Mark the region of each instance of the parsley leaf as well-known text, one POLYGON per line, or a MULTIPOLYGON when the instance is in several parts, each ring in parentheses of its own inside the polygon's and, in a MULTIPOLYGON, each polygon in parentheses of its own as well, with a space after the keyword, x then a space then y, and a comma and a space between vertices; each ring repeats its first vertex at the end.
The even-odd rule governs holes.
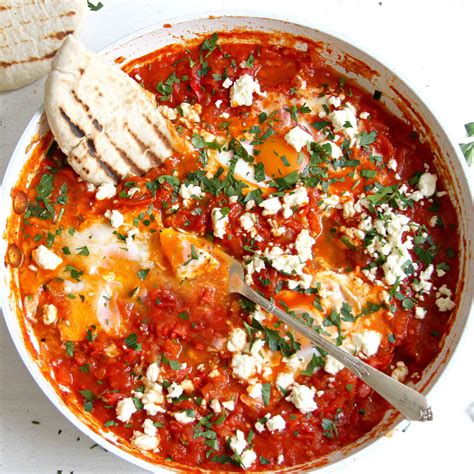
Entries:
POLYGON ((269 406, 268 405, 270 402, 271 392, 271 388, 270 383, 266 383, 262 385, 262 399, 265 406, 269 406))
POLYGON ((100 2, 94 5, 93 3, 88 0, 87 0, 87 4, 90 10, 93 11, 99 11, 104 5, 100 2))

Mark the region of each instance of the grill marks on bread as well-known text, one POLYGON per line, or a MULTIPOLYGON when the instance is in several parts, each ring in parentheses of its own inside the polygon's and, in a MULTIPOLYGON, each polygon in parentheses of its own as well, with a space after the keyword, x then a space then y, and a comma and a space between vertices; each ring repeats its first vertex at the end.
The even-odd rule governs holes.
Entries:
POLYGON ((142 175, 152 168, 158 166, 173 154, 186 152, 188 146, 182 137, 178 135, 172 124, 161 115, 154 102, 141 87, 116 66, 105 64, 94 54, 86 50, 77 40, 69 36, 65 40, 55 59, 46 83, 45 108, 49 124, 59 146, 68 157, 68 161, 76 172, 84 179, 98 185, 107 182, 115 183, 131 175, 142 175))

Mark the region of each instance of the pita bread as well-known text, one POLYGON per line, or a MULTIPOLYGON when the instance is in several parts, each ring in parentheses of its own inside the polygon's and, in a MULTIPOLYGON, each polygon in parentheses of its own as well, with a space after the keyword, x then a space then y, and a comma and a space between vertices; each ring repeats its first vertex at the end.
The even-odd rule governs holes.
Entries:
POLYGON ((85 13, 87 5, 85 0, 0 0, 0 91, 16 89, 34 81, 47 73, 53 58, 65 37, 75 32, 81 23, 85 13))
POLYGON ((69 164, 83 179, 98 185, 105 183, 115 183, 131 175, 142 175, 153 167, 157 166, 174 153, 181 154, 187 149, 185 142, 176 132, 172 124, 163 117, 158 110, 154 101, 145 90, 118 67, 103 63, 98 56, 88 50, 72 36, 68 36, 54 59, 45 87, 45 109, 49 124, 59 147, 68 157, 69 164))

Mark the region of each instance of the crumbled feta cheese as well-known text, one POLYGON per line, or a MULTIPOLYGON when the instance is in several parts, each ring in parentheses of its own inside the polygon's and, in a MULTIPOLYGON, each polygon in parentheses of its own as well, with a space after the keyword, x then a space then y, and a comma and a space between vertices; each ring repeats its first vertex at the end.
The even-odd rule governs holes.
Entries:
POLYGON ((257 457, 256 453, 252 450, 251 449, 247 449, 241 454, 240 458, 240 462, 241 466, 245 469, 249 469, 254 462, 256 461, 257 457))
POLYGON ((86 185, 87 191, 90 192, 95 192, 97 188, 96 187, 93 183, 87 182, 86 185))
POLYGON ((58 311, 57 307, 53 304, 45 304, 43 307, 43 320, 44 324, 49 325, 53 324, 57 321, 58 315, 58 311))
POLYGON ((442 285, 439 289, 436 294, 436 298, 437 298, 435 302, 440 312, 444 312, 452 310, 455 306, 454 302, 451 298, 452 292, 446 285, 442 285))
POLYGON ((231 333, 229 339, 227 343, 227 350, 231 352, 239 352, 243 350, 247 342, 247 336, 245 331, 241 328, 234 328, 231 333))
POLYGON ((216 399, 213 399, 210 404, 211 409, 216 413, 220 413, 222 411, 220 402, 216 399))
POLYGON ((286 423, 284 419, 281 415, 276 415, 271 418, 266 422, 266 426, 270 432, 278 431, 282 431, 286 427, 286 423))
POLYGON ((172 382, 170 386, 168 388, 168 394, 167 396, 168 400, 174 399, 175 398, 179 398, 183 393, 183 389, 180 385, 175 382, 172 382))
POLYGON ((215 101, 215 104, 216 108, 220 108, 221 104, 222 106, 223 101, 219 99, 220 100, 215 101))
POLYGON ((129 397, 121 400, 117 403, 116 410, 116 414, 118 419, 124 423, 128 423, 131 417, 137 410, 133 398, 129 397))
POLYGON ((192 203, 192 199, 197 199, 201 198, 204 194, 200 186, 199 185, 195 185, 191 183, 187 184, 183 183, 180 187, 179 194, 183 199, 183 203, 186 208, 192 203))
POLYGON ((307 132, 300 127, 296 126, 288 132, 286 134, 284 138, 288 144, 294 148, 299 153, 303 147, 307 145, 313 141, 312 135, 307 132))
POLYGON ((415 318, 418 319, 424 319, 427 313, 427 311, 425 308, 417 306, 415 309, 415 318))
POLYGON ((228 88, 232 87, 233 81, 229 78, 228 77, 223 81, 222 86, 227 89, 228 88))
POLYGON ((260 84, 252 76, 248 74, 244 74, 236 80, 232 87, 230 91, 230 103, 231 107, 244 106, 248 106, 252 105, 253 99, 253 94, 255 93, 259 95, 264 96, 260 89, 260 84))
POLYGON ((241 455, 243 451, 247 448, 248 445, 244 434, 241 430, 236 430, 235 434, 230 440, 229 446, 236 454, 241 455))
POLYGON ((110 183, 102 183, 98 188, 97 192, 95 196, 96 200, 102 200, 109 199, 113 198, 116 194, 116 187, 114 184, 110 183))
POLYGON ((164 402, 164 397, 162 391, 162 387, 160 384, 149 381, 147 377, 144 381, 145 383, 145 389, 143 393, 138 392, 134 392, 134 395, 138 398, 140 398, 145 410, 149 416, 153 416, 160 412, 165 412, 162 406, 164 402))
POLYGON ((146 371, 146 379, 153 383, 157 381, 160 371, 160 369, 157 363, 153 363, 148 366, 148 367, 146 371))
POLYGON ((407 367, 403 361, 398 361, 396 364, 396 368, 392 371, 391 376, 391 377, 400 382, 403 382, 404 380, 407 376, 409 372, 407 367))
POLYGON ((341 99, 338 97, 334 96, 330 96, 328 100, 328 104, 329 104, 335 107, 336 108, 340 107, 341 103, 341 99))
POLYGON ((422 293, 429 293, 432 287, 432 283, 430 281, 432 275, 434 271, 434 266, 430 264, 426 269, 420 272, 419 279, 412 284, 412 288, 417 292, 422 293))
POLYGON ((343 156, 343 152, 341 148, 335 143, 334 142, 329 140, 326 140, 319 143, 322 147, 324 145, 328 145, 330 146, 330 150, 331 158, 336 159, 338 159, 343 156))
POLYGON ((233 375, 244 380, 248 380, 252 376, 254 375, 257 369, 257 363, 256 359, 252 356, 247 354, 237 354, 233 357, 231 365, 233 370, 233 375))
POLYGON ((266 315, 262 312, 260 307, 257 306, 255 310, 253 312, 251 316, 252 316, 252 318, 259 322, 261 322, 265 320, 266 319, 266 315))
POLYGON ((193 123, 199 123, 200 121, 200 116, 199 114, 201 110, 202 112, 202 108, 200 104, 196 104, 192 105, 185 102, 184 102, 180 104, 180 106, 183 116, 183 118, 193 123))
POLYGON ((418 188, 421 193, 424 197, 429 197, 434 194, 436 190, 436 186, 437 176, 434 174, 427 173, 423 173, 420 177, 418 183, 418 188))
POLYGON ((360 118, 364 120, 368 119, 370 117, 370 113, 366 112, 361 112, 359 115, 360 118))
POLYGON ((148 418, 146 419, 145 419, 142 426, 143 428, 143 432, 149 436, 156 436, 157 434, 157 428, 154 424, 153 420, 148 418))
POLYGON ((293 213, 293 209, 301 207, 307 205, 309 201, 307 190, 304 186, 297 186, 292 192, 286 193, 283 197, 283 218, 289 218, 293 213))
POLYGON ((343 109, 334 111, 329 114, 328 117, 331 121, 333 125, 335 133, 342 132, 346 135, 351 138, 355 138, 358 131, 357 128, 357 119, 355 114, 355 110, 352 105, 347 103, 343 109))
POLYGON ((352 342, 356 348, 356 352, 362 351, 367 357, 371 357, 377 353, 382 337, 380 333, 372 330, 365 330, 360 333, 355 333, 351 335, 352 342))
POLYGON ((107 210, 104 214, 105 217, 110 220, 111 226, 116 229, 120 228, 124 223, 124 218, 123 214, 116 210, 107 210))
POLYGON ((292 390, 290 394, 286 399, 287 400, 294 404, 296 408, 300 410, 304 414, 309 413, 317 409, 317 405, 314 400, 315 392, 315 388, 310 388, 306 386, 295 383, 292 387, 292 390))
POLYGON ((43 245, 41 245, 32 251, 32 257, 36 264, 41 268, 48 270, 54 270, 64 261, 60 257, 43 245))
POLYGON ((387 165, 387 167, 393 171, 396 171, 397 169, 397 163, 395 159, 391 158, 388 162, 387 165))
POLYGON ((157 108, 162 115, 169 120, 175 120, 177 117, 177 113, 176 109, 173 108, 165 105, 159 105, 157 108))
POLYGON ((235 408, 235 402, 232 400, 228 400, 230 401, 226 401, 222 402, 222 406, 227 410, 229 411, 233 411, 235 408))
POLYGON ((256 255, 245 261, 246 273, 245 280, 248 285, 253 285, 253 276, 252 278, 253 273, 257 272, 257 273, 265 269, 265 262, 256 255))
POLYGON ((275 215, 276 214, 281 210, 282 206, 280 201, 278 197, 272 197, 263 201, 258 205, 265 210, 262 213, 263 216, 271 215, 275 215))
POLYGON ((287 390, 294 382, 294 377, 292 373, 282 372, 280 373, 279 373, 276 379, 275 383, 277 387, 281 387, 283 390, 287 390))
POLYGON ((226 227, 229 221, 229 217, 228 214, 224 215, 221 208, 212 208, 212 223, 215 237, 223 239, 226 233, 226 227))
POLYGON ((134 431, 133 435, 131 439, 131 444, 135 447, 142 450, 147 451, 153 451, 157 450, 158 446, 158 438, 155 436, 150 436, 146 434, 139 431, 134 431))
POLYGON ((262 395, 262 384, 260 383, 255 383, 257 384, 252 384, 248 386, 246 390, 249 396, 250 397, 254 399, 261 399, 262 395))
POLYGON ((435 215, 430 218, 429 223, 430 227, 436 227, 436 226, 438 222, 438 216, 435 215))
POLYGON ((348 219, 354 217, 356 214, 356 210, 354 206, 354 202, 351 200, 347 200, 349 201, 344 202, 342 207, 343 211, 343 215, 344 219, 348 219))
POLYGON ((328 373, 334 375, 336 374, 344 368, 344 365, 337 360, 333 357, 329 355, 327 355, 325 361, 324 371, 328 373))
POLYGON ((305 264, 301 260, 298 255, 293 255, 285 253, 279 246, 275 246, 270 249, 265 249, 264 256, 268 259, 271 264, 273 268, 287 275, 295 274, 302 275, 305 264))
POLYGON ((240 216, 240 224, 243 229, 248 232, 251 232, 255 230, 255 225, 257 222, 257 216, 254 214, 247 212, 240 216))
POLYGON ((277 459, 277 463, 279 464, 283 464, 284 460, 284 456, 281 454, 280 454, 277 459))
POLYGON ((192 411, 183 411, 179 412, 175 412, 174 417, 179 423, 183 424, 187 424, 191 423, 195 421, 195 417, 192 413, 192 411))
POLYGON ((307 229, 303 229, 298 235, 295 242, 295 248, 301 261, 305 262, 312 259, 312 247, 315 243, 315 239, 311 237, 310 233, 307 229))
POLYGON ((184 379, 180 384, 181 388, 187 393, 190 393, 194 391, 194 386, 191 380, 188 379, 184 379))

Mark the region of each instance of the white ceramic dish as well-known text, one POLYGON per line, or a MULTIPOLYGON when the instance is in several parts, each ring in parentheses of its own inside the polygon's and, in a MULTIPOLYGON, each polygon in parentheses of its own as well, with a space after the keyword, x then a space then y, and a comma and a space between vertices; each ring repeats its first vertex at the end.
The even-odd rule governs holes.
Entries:
MULTIPOLYGON (((262 16, 235 13, 230 16, 196 16, 170 20, 171 27, 156 25, 128 36, 105 49, 101 53, 105 61, 112 62, 119 56, 125 57, 127 61, 144 55, 168 44, 214 32, 244 28, 258 31, 290 33, 324 43, 329 46, 325 54, 326 58, 337 70, 353 79, 369 91, 376 89, 383 93, 382 100, 389 109, 397 115, 407 117, 420 134, 428 140, 435 151, 439 172, 445 176, 451 195, 455 196, 455 203, 460 226, 461 240, 461 265, 457 291, 461 295, 452 329, 444 341, 443 349, 436 359, 425 371, 416 388, 426 393, 438 382, 443 371, 457 345, 470 311, 473 297, 474 279, 474 265, 472 254, 474 231, 473 200, 467 177, 467 167, 457 147, 445 133, 439 121, 408 85, 395 73, 340 35, 327 32, 326 28, 307 26, 262 16)), ((0 268, 1 298, 3 313, 12 338, 21 357, 35 380, 54 405, 76 426, 100 445, 125 460, 145 469, 156 472, 167 472, 165 468, 159 467, 133 455, 129 450, 123 449, 111 438, 107 439, 68 409, 53 387, 43 375, 26 348, 11 288, 14 278, 3 263, 0 268)), ((0 197, 3 204, 0 209, 0 235, 3 236, 12 205, 10 193, 22 168, 32 152, 30 145, 36 136, 45 132, 47 126, 43 111, 39 110, 34 116, 23 134, 13 154, 3 181, 0 197)), ((377 428, 341 452, 331 455, 320 469, 328 472, 354 460, 355 454, 377 441, 377 445, 384 439, 383 434, 394 427, 401 419, 395 413, 390 411, 377 428)), ((3 237, 0 241, 0 255, 4 256, 8 244, 3 237)))

